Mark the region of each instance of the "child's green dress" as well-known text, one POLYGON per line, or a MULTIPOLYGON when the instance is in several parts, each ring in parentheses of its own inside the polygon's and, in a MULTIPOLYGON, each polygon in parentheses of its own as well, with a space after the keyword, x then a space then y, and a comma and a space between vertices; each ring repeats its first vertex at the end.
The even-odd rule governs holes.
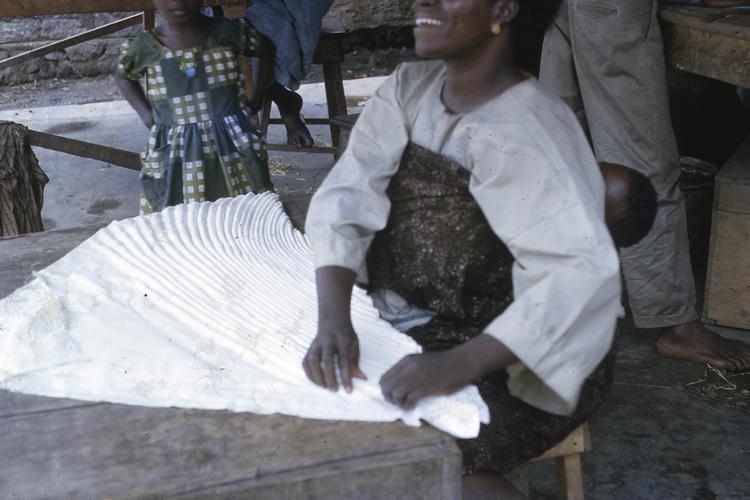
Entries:
POLYGON ((188 49, 172 50, 162 45, 152 31, 142 32, 138 37, 124 45, 117 72, 126 78, 138 81, 145 72, 147 85, 147 97, 152 107, 154 124, 150 131, 148 142, 142 156, 142 190, 141 213, 148 213, 184 202, 212 201, 219 198, 272 189, 264 141, 260 133, 253 127, 243 93, 238 61, 240 55, 252 56, 258 53, 265 39, 244 21, 214 18, 210 36, 200 46, 188 49))

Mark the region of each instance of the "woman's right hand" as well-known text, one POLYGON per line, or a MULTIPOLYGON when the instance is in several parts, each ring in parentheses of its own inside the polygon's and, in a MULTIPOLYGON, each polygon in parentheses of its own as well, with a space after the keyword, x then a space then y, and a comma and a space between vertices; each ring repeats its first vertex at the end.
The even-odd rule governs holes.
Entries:
POLYGON ((312 343, 303 361, 303 367, 308 378, 316 384, 335 392, 339 387, 337 376, 337 368, 341 378, 340 382, 347 392, 352 392, 352 378, 367 379, 359 367, 359 350, 358 339, 350 322, 344 322, 337 325, 330 325, 320 324, 316 338, 312 343))

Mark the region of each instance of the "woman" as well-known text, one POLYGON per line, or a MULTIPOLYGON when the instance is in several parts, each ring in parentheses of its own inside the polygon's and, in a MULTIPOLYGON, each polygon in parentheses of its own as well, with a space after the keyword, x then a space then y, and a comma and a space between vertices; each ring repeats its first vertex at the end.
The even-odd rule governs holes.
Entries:
POLYGON ((358 343, 349 318, 349 298, 356 278, 367 284, 382 315, 421 344, 425 353, 404 358, 379 380, 386 399, 407 409, 424 397, 449 393, 475 382, 492 413, 477 439, 458 441, 463 453, 465 498, 511 497, 520 495, 501 475, 549 448, 587 418, 601 402, 611 380, 612 347, 620 293, 618 257, 604 223, 604 183, 586 139, 573 114, 562 102, 543 91, 539 83, 514 67, 513 43, 529 29, 549 24, 559 2, 551 0, 417 0, 416 5, 415 51, 431 61, 402 65, 372 97, 351 134, 349 146, 312 200, 305 228, 315 254, 319 307, 319 331, 303 363, 311 381, 335 391, 341 385, 351 392, 353 377, 365 377, 358 367, 358 343))

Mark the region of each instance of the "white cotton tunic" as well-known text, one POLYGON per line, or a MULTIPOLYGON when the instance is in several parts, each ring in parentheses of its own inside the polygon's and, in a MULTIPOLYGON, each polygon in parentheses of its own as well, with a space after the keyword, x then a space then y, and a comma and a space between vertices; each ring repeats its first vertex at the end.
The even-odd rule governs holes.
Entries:
POLYGON ((520 361, 508 367, 510 392, 525 402, 550 413, 565 415, 575 410, 585 378, 592 373, 611 346, 620 305, 619 259, 604 222, 604 182, 585 136, 572 112, 557 98, 547 93, 535 79, 527 79, 468 113, 452 113, 440 100, 446 72, 443 62, 418 62, 401 65, 369 100, 350 136, 348 147, 311 201, 305 229, 314 253, 315 267, 340 266, 353 270, 366 280, 365 257, 376 232, 385 228, 391 207, 386 192, 391 177, 397 172, 404 149, 410 141, 456 161, 471 173, 469 188, 494 232, 505 244, 515 259, 512 271, 514 302, 485 328, 485 333, 501 341, 520 361))

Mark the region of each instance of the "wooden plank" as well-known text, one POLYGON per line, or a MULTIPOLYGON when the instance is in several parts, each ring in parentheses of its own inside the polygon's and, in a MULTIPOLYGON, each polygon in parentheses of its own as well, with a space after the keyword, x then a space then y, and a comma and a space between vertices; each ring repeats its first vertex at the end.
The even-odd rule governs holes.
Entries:
POLYGON ((750 54, 750 39, 726 35, 695 28, 671 24, 667 24, 664 28, 665 51, 667 64, 674 68, 716 79, 735 85, 750 87, 750 58, 746 55, 750 54))
POLYGON ((73 155, 97 160, 101 161, 133 170, 140 170, 141 166, 139 154, 132 152, 106 146, 95 144, 37 131, 29 130, 28 134, 29 140, 31 145, 62 152, 73 155))
POLYGON ((38 414, 52 412, 65 409, 82 408, 100 404, 95 402, 87 402, 63 398, 53 398, 17 393, 0 391, 0 400, 3 404, 0 407, 0 422, 4 419, 25 417, 38 414))
POLYGON ((138 24, 141 22, 142 16, 138 14, 102 26, 67 38, 8 58, 0 61, 0 71, 10 66, 60 50, 75 45, 113 33, 138 24))
POLYGON ((568 500, 584 500, 584 492, 581 459, 580 455, 576 454, 574 455, 567 455, 556 459, 556 473, 558 494, 558 498, 568 500))
POLYGON ((155 10, 146 10, 142 12, 142 24, 144 31, 153 30, 155 27, 155 10))
MULTIPOLYGON (((304 120, 307 125, 328 125, 332 122, 327 118, 307 118, 307 116, 304 120)), ((275 125, 281 125, 285 123, 279 118, 271 118, 268 123, 275 125)))
POLYGON ((708 23, 708 18, 727 11, 723 9, 687 6, 660 6, 659 11, 659 17, 664 24, 673 25, 745 40, 750 40, 750 16, 745 15, 716 20, 708 23))
POLYGON ((101 228, 101 226, 91 226, 87 227, 49 231, 0 239, 0 298, 7 296, 14 290, 27 282, 31 277, 33 272, 43 269, 63 256, 101 228))
MULTIPOLYGON (((52 15, 88 13, 117 12, 132 12, 154 10, 152 0, 98 0, 94 1, 88 0, 1 0, 0 5, 0 17, 52 15)), ((238 5, 245 4, 246 0, 205 0, 204 4, 238 5)))
POLYGON ((337 148, 328 146, 315 146, 302 148, 298 148, 297 146, 286 144, 270 144, 270 143, 266 145, 267 150, 272 151, 294 152, 305 153, 313 153, 334 154, 337 150, 337 148))
POLYGON ((321 38, 313 55, 313 64, 338 63, 343 62, 345 55, 342 41, 339 39, 331 39, 321 38))
MULTIPOLYGON (((323 65, 327 105, 329 117, 341 116, 347 114, 347 109, 345 96, 342 77, 341 66, 339 63, 325 63, 323 65)), ((330 127, 333 148, 338 148, 340 140, 340 130, 338 126, 332 123, 330 127)))
POLYGON ((729 212, 716 209, 713 214, 710 254, 707 276, 704 315, 708 322, 741 329, 750 330, 750 214, 729 212))
MULTIPOLYGON (((93 406, 67 408, 0 419, 4 454, 0 454, 0 484, 19 498, 32 499, 53 496, 57 498, 143 498, 207 498, 219 495, 248 498, 406 498, 460 498, 460 452, 451 438, 429 427, 411 428, 398 423, 378 424, 308 420, 282 416, 262 416, 238 413, 98 404, 93 406)), ((0 407, 9 394, 0 390, 0 407)))
POLYGON ((721 168, 716 178, 717 186, 717 193, 718 197, 716 207, 718 209, 743 213, 750 213, 750 136, 748 136, 725 164, 721 168), (737 191, 727 193, 722 191, 731 188, 736 188, 737 191))

